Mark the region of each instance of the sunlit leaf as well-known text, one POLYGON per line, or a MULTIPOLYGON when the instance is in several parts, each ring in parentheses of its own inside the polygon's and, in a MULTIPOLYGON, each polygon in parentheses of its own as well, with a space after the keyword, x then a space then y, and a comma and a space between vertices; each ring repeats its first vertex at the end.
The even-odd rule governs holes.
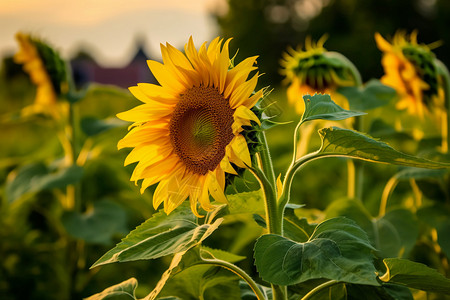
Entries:
POLYGON ((383 260, 387 270, 385 274, 379 277, 381 281, 403 285, 411 288, 440 293, 450 294, 450 279, 445 277, 434 269, 430 268, 423 264, 404 259, 388 258, 383 260))
POLYGON ((94 243, 109 244, 111 241, 114 234, 127 232, 126 221, 126 213, 121 206, 111 201, 105 200, 95 201, 93 208, 82 214, 73 211, 65 212, 62 218, 62 222, 68 233, 72 236, 90 243, 94 243))
POLYGON ((101 292, 84 299, 87 300, 102 300, 106 299, 115 300, 128 300, 132 299, 137 300, 135 293, 138 283, 135 278, 131 278, 118 284, 110 287, 106 289, 101 292))
POLYGON ((159 212, 132 231, 114 248, 109 251, 98 260, 91 268, 101 265, 116 262, 153 259, 185 251, 199 244, 213 232, 219 226, 223 219, 219 218, 214 223, 199 225, 195 222, 195 217, 189 209, 185 207, 181 207, 167 216, 164 212, 159 212))
POLYGON ((256 191, 239 193, 231 195, 227 195, 228 207, 230 214, 239 214, 243 213, 248 214, 264 214, 265 210, 264 209, 264 202, 261 189, 256 191))
POLYGON ((52 170, 42 163, 36 163, 21 167, 7 183, 6 188, 6 197, 11 202, 16 200, 26 194, 36 193, 45 190, 57 188, 63 188, 68 185, 76 183, 80 181, 83 175, 83 168, 76 165, 56 170, 52 170))
POLYGON ((343 120, 352 117, 364 115, 365 113, 361 112, 351 111, 343 109, 334 102, 332 100, 329 95, 325 94, 316 94, 312 96, 308 95, 303 96, 305 104, 305 110, 303 114, 300 122, 303 123, 307 121, 315 120, 319 119, 328 120, 343 120))
POLYGON ((263 279, 273 284, 286 285, 296 284, 313 278, 323 278, 345 282, 373 285, 379 285, 376 279, 374 266, 372 262, 372 253, 374 249, 370 244, 365 232, 350 219, 342 218, 334 218, 323 222, 317 226, 314 232, 307 242, 299 243, 278 235, 272 234, 263 235, 257 241, 254 254, 255 258, 255 264, 260 275, 263 279))
POLYGON ((319 151, 320 154, 332 155, 349 157, 374 162, 392 164, 416 167, 436 169, 450 168, 450 163, 437 162, 422 158, 402 153, 394 149, 384 142, 376 140, 365 134, 352 130, 334 127, 319 129, 319 133, 322 139, 322 145, 319 151))

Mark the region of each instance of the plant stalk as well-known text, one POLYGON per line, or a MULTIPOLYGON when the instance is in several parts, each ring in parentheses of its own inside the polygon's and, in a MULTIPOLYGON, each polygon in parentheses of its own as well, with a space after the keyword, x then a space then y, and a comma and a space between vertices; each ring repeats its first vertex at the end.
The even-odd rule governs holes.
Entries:
POLYGON ((323 289, 330 287, 339 283, 341 282, 334 280, 330 280, 316 287, 309 292, 304 296, 300 299, 303 300, 307 300, 314 296, 316 294, 323 289))
POLYGON ((229 262, 218 259, 202 259, 202 261, 198 263, 201 264, 214 265, 222 267, 232 272, 237 275, 245 281, 251 288, 255 294, 258 300, 267 300, 266 298, 253 279, 243 270, 237 266, 229 262))

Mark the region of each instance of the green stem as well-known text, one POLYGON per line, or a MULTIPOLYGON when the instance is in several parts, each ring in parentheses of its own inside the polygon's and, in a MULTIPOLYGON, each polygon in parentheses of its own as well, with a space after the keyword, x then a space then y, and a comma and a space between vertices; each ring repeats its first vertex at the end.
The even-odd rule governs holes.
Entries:
POLYGON ((221 260, 217 259, 201 259, 203 260, 197 264, 201 264, 214 265, 222 267, 234 273, 244 280, 251 288, 255 294, 258 300, 266 300, 266 298, 261 291, 254 280, 243 270, 235 265, 226 261, 221 260))
POLYGON ((303 300, 307 300, 309 299, 321 290, 332 286, 341 283, 338 281, 334 280, 330 280, 316 287, 309 292, 304 296, 300 299, 303 300))
POLYGON ((387 203, 390 196, 397 185, 399 181, 396 175, 394 175, 394 176, 390 178, 385 187, 383 191, 380 203, 379 214, 379 218, 383 217, 386 213, 387 203))
POLYGON ((257 135, 258 140, 260 144, 263 148, 260 152, 261 158, 262 170, 270 183, 273 187, 276 187, 276 179, 272 161, 267 141, 264 131, 259 131, 257 135))

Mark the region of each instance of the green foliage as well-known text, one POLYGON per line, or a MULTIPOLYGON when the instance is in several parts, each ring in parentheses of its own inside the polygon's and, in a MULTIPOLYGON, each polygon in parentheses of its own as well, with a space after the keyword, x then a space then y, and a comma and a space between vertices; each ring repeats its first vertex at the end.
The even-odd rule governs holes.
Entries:
POLYGON ((346 110, 342 108, 332 101, 328 94, 316 94, 312 96, 308 95, 303 96, 305 104, 305 110, 302 116, 300 123, 301 124, 307 121, 315 120, 319 119, 328 120, 343 120, 352 117, 364 115, 366 113, 346 110))
POLYGON ((6 186, 6 196, 9 201, 10 202, 14 201, 27 194, 35 193, 46 190, 65 187, 70 184, 74 184, 80 181, 83 175, 83 169, 80 167, 75 165, 58 169, 53 169, 48 167, 42 163, 34 163, 32 164, 26 165, 18 169, 6 186))
POLYGON ((369 81, 362 87, 353 86, 349 87, 340 87, 337 92, 345 96, 348 100, 350 108, 356 110, 365 111, 389 104, 397 95, 394 89, 383 84, 379 80, 373 79, 369 81))
POLYGON ((118 284, 112 286, 97 294, 96 294, 84 299, 87 300, 104 300, 108 299, 115 300, 127 300, 132 299, 137 300, 135 293, 138 283, 135 278, 131 278, 118 284))
POLYGON ((374 162, 417 167, 435 169, 450 168, 450 163, 438 162, 431 161, 426 159, 402 153, 394 149, 384 142, 376 140, 365 134, 356 131, 335 127, 325 128, 318 130, 322 140, 322 145, 319 151, 320 154, 349 157, 374 162))
POLYGON ((81 118, 80 124, 81 128, 85 134, 89 136, 93 136, 104 132, 109 130, 110 129, 121 127, 124 127, 128 124, 116 118, 110 118, 102 120, 98 119, 94 117, 86 117, 82 119, 81 118))
POLYGON ((257 241, 255 248, 255 264, 261 277, 265 280, 274 284, 289 285, 300 283, 310 279, 323 278, 345 282, 362 284, 379 285, 376 279, 372 253, 374 249, 370 244, 365 232, 351 220, 343 218, 334 218, 319 224, 310 238, 304 243, 298 243, 281 236, 272 234, 263 235, 257 241))
POLYGON ((441 293, 450 294, 450 280, 435 270, 430 268, 423 264, 414 262, 408 260, 395 258, 391 258, 385 259, 383 261, 387 269, 386 273, 380 277, 381 281, 403 285, 412 288, 441 293))
POLYGON ((195 217, 189 209, 184 206, 167 216, 164 212, 159 212, 131 232, 114 248, 109 251, 93 264, 91 268, 102 265, 114 262, 123 262, 128 261, 153 259, 176 253, 184 252, 200 243, 205 239, 219 226, 222 221, 220 218, 211 224, 198 225, 195 220, 195 217))
POLYGON ((65 228, 70 235, 76 238, 84 241, 90 243, 110 244, 114 235, 119 233, 122 234, 126 234, 127 230, 126 221, 126 213, 120 205, 108 200, 102 200, 94 202, 93 207, 84 213, 83 214, 72 211, 65 212, 62 217, 62 222, 65 228))

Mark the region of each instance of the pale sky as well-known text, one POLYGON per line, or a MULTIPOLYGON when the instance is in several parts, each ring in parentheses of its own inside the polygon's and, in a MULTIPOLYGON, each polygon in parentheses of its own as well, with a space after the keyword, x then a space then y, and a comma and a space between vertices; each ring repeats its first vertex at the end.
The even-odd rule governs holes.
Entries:
POLYGON ((209 16, 209 12, 218 9, 224 9, 224 0, 75 0, 0 0, 0 55, 7 53, 12 53, 18 48, 14 36, 17 31, 29 32, 46 40, 61 52, 65 58, 69 58, 82 45, 86 45, 95 58, 104 65, 119 66, 127 63, 131 51, 135 51, 133 41, 137 36, 144 37, 147 53, 155 59, 160 58, 159 44, 168 42, 177 47, 181 47, 188 39, 191 34, 198 45, 217 35, 217 27, 213 19, 209 16))

